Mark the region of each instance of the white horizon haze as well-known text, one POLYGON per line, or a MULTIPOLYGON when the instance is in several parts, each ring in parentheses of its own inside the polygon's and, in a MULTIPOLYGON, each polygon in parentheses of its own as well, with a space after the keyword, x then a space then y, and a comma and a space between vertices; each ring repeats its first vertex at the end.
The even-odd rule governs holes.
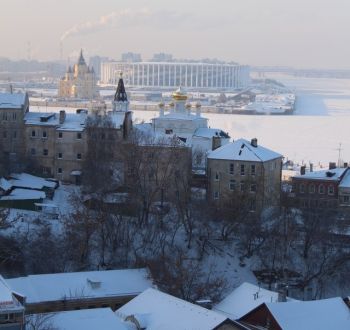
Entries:
POLYGON ((153 53, 162 52, 171 53, 176 58, 196 59, 205 58, 217 58, 221 60, 234 61, 244 64, 263 66, 291 66, 300 68, 349 69, 350 47, 350 21, 348 13, 350 9, 350 2, 345 0, 221 0, 216 2, 205 0, 183 1, 151 0, 147 1, 135 0, 124 1, 116 0, 85 1, 79 0, 11 0, 3 3, 0 15, 0 36, 2 43, 0 57, 7 57, 13 59, 23 59, 30 58, 42 60, 66 59, 82 47, 89 55, 98 55, 118 59, 123 52, 130 51, 140 53, 145 60, 151 58, 153 53))

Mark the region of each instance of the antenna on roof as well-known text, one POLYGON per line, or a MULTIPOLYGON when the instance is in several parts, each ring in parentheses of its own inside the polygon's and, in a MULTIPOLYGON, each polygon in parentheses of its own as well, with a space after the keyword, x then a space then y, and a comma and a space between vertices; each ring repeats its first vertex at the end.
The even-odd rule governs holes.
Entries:
POLYGON ((339 146, 336 150, 338 151, 338 167, 341 167, 342 163, 341 165, 341 151, 343 150, 341 146, 342 146, 342 144, 340 141, 339 146))

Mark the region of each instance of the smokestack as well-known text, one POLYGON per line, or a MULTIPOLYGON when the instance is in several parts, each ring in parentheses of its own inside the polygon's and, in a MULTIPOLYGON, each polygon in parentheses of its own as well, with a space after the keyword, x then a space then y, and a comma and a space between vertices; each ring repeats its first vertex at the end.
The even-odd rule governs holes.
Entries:
POLYGON ((59 124, 63 124, 65 120, 66 116, 66 114, 65 110, 60 110, 59 115, 59 124))
POLYGON ((253 138, 252 140, 251 138, 251 146, 255 147, 255 149, 258 145, 258 141, 257 138, 253 138))
POLYGON ((300 173, 301 175, 305 175, 306 171, 306 166, 304 165, 300 167, 300 173))

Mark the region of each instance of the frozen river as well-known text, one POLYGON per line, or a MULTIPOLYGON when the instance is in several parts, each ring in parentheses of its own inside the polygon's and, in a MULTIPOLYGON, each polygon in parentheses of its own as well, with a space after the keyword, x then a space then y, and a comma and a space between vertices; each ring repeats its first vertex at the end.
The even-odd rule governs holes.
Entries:
MULTIPOLYGON (((257 137, 259 142, 263 145, 279 152, 287 158, 300 161, 326 164, 330 161, 337 161, 339 144, 342 144, 341 158, 345 161, 350 161, 350 80, 342 79, 328 79, 296 78, 289 76, 276 74, 271 78, 275 78, 296 91, 297 95, 297 108, 294 116, 265 116, 214 114, 202 114, 208 118, 210 126, 220 128, 228 132, 234 140, 242 137, 250 140, 253 137, 257 137)), ((134 119, 149 121, 152 117, 157 116, 157 112, 134 111, 134 119)))

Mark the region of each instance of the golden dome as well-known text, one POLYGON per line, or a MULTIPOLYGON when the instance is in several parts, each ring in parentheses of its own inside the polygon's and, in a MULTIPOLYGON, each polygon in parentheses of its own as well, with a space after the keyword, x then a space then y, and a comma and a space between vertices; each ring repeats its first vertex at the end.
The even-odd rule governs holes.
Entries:
POLYGON ((186 101, 188 97, 186 93, 181 86, 172 94, 172 98, 175 100, 180 101, 186 101))

